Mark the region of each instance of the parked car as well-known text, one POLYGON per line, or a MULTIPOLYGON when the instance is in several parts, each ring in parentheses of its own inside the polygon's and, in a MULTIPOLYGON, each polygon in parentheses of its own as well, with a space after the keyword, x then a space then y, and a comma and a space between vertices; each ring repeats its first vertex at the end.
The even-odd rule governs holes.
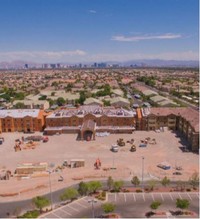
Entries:
POLYGON ((111 151, 116 152, 118 152, 119 148, 119 146, 117 145, 112 145, 111 147, 111 151))
POLYGON ((180 172, 173 172, 173 175, 182 175, 182 173, 180 172))

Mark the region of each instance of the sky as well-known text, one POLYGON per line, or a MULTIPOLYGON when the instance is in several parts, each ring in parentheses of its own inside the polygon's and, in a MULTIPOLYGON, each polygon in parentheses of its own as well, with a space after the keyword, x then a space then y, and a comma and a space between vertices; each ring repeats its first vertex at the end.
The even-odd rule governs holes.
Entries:
POLYGON ((79 63, 84 62, 125 61, 143 59, 186 60, 198 60, 199 54, 199 0, 0 0, 0 61, 4 61, 23 60, 42 63, 67 62, 79 63))

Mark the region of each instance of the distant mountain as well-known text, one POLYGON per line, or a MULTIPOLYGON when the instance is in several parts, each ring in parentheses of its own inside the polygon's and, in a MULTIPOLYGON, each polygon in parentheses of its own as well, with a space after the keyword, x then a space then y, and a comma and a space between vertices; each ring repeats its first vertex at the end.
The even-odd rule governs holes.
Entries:
MULTIPOLYGON (((180 60, 166 60, 154 59, 150 60, 146 59, 143 59, 139 60, 133 60, 121 62, 117 61, 113 61, 97 62, 98 63, 105 63, 108 65, 118 65, 124 67, 131 67, 129 66, 138 67, 199 67, 199 62, 197 61, 188 60, 184 61, 180 60)), ((42 64, 28 61, 23 61, 17 60, 19 61, 5 62, 0 62, 0 69, 21 69, 25 68, 25 64, 27 64, 29 68, 41 68, 42 66, 42 64)), ((77 67, 80 63, 81 62, 73 63, 68 63, 61 62, 60 61, 61 65, 77 65, 77 67)), ((95 63, 89 62, 85 62, 81 64, 85 64, 90 66, 94 64, 95 63)), ((60 63, 59 62, 55 62, 58 63, 60 63)))
POLYGON ((141 66, 158 67, 197 67, 199 66, 199 62, 197 61, 190 61, 174 60, 165 60, 153 59, 151 60, 135 60, 123 62, 124 65, 127 66, 133 65, 141 66))
POLYGON ((29 64, 27 65, 31 68, 35 68, 42 67, 42 64, 32 62, 28 61, 16 60, 17 61, 7 62, 0 62, 0 69, 18 69, 25 68, 25 64, 29 64))

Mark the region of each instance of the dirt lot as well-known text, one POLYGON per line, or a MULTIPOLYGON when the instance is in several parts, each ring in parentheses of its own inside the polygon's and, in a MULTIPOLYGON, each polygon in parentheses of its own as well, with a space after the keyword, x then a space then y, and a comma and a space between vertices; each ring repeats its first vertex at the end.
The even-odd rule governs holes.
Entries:
MULTIPOLYGON (((189 152, 182 152, 179 147, 183 146, 180 139, 176 134, 169 131, 158 133, 152 131, 148 132, 144 131, 137 131, 132 134, 113 134, 106 137, 96 137, 96 140, 88 142, 84 141, 76 141, 77 135, 73 134, 54 135, 49 137, 49 142, 45 143, 41 142, 33 149, 16 152, 14 150, 15 139, 27 136, 27 134, 13 133, 2 133, 5 141, 0 147, 0 168, 5 167, 13 173, 18 163, 29 162, 46 162, 55 164, 55 167, 62 164, 64 160, 68 160, 76 158, 84 158, 86 163, 85 167, 72 169, 67 168, 58 173, 52 173, 51 176, 53 190, 63 187, 80 181, 73 179, 76 178, 87 180, 91 180, 91 178, 107 178, 107 176, 111 175, 116 179, 131 179, 134 174, 141 178, 142 161, 142 157, 144 157, 144 178, 148 179, 153 177, 158 178, 168 177, 172 180, 188 180, 192 173, 196 171, 198 172, 199 162, 199 155, 189 152), (125 147, 120 147, 120 151, 115 153, 110 151, 111 145, 116 143, 118 138, 122 138, 126 141, 133 138, 135 141, 134 143, 137 147, 137 152, 129 152, 130 146, 127 142, 125 147), (140 141, 146 137, 155 138, 157 143, 156 145, 148 144, 147 147, 139 147, 140 141), (163 170, 157 167, 157 164, 166 160, 173 167, 169 170, 163 170), (96 158, 100 158, 102 165, 101 170, 94 170, 94 163, 96 158), (174 169, 176 165, 183 168, 181 177, 173 175, 174 169), (116 167, 116 170, 103 171, 103 167, 116 167), (57 182, 60 175, 64 177, 64 182, 57 182)), ((48 192, 49 186, 48 176, 19 180, 12 178, 8 181, 0 181, 0 200, 9 200, 10 198, 1 197, 2 194, 11 194, 18 193, 18 195, 12 197, 12 200, 26 198, 32 195, 40 194, 48 192)), ((41 133, 35 133, 35 135, 41 135, 41 133)))

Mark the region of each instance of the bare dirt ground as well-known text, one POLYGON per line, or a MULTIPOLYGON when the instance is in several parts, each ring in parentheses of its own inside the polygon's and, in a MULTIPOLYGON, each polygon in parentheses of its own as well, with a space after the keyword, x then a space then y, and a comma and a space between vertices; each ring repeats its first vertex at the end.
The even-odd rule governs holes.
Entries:
MULTIPOLYGON (((191 152, 182 152, 180 148, 184 142, 174 133, 169 131, 158 133, 152 131, 137 131, 132 134, 112 134, 106 137, 96 137, 96 141, 76 141, 77 135, 73 134, 54 135, 49 137, 49 142, 45 143, 41 142, 33 149, 16 152, 14 150, 15 139, 29 135, 20 133, 4 133, 1 135, 5 138, 5 142, 0 147, 0 168, 6 168, 14 172, 18 164, 26 162, 46 162, 57 166, 62 165, 63 161, 78 158, 85 159, 85 167, 71 169, 66 168, 60 172, 56 172, 51 174, 52 189, 55 190, 84 180, 99 179, 105 179, 110 175, 115 179, 130 180, 134 174, 141 178, 142 170, 142 157, 144 157, 144 178, 147 179, 153 178, 160 179, 166 176, 172 180, 188 180, 192 173, 199 171, 199 155, 191 152), (126 143, 126 146, 120 148, 119 152, 114 153, 110 151, 111 145, 116 143, 118 138, 122 138, 126 141, 134 138, 137 149, 136 152, 130 152, 130 144, 126 143), (155 138, 157 143, 156 145, 149 144, 145 147, 139 147, 140 141, 145 139, 146 137, 155 138), (163 170, 157 167, 157 164, 166 160, 173 167, 169 170, 163 170), (102 166, 100 170, 94 170, 94 163, 97 158, 101 158, 102 166), (181 176, 173 175, 175 166, 180 166, 183 168, 181 176), (102 169, 110 167, 116 167, 116 170, 111 170, 105 171, 102 169), (58 182, 60 175, 64 176, 64 181, 58 182)), ((0 201, 19 200, 43 194, 49 192, 49 179, 48 174, 44 176, 18 180, 14 177, 7 181, 0 180, 0 201), (3 196, 10 194, 7 198, 3 196)), ((36 133, 33 135, 41 135, 41 133, 36 133)))

